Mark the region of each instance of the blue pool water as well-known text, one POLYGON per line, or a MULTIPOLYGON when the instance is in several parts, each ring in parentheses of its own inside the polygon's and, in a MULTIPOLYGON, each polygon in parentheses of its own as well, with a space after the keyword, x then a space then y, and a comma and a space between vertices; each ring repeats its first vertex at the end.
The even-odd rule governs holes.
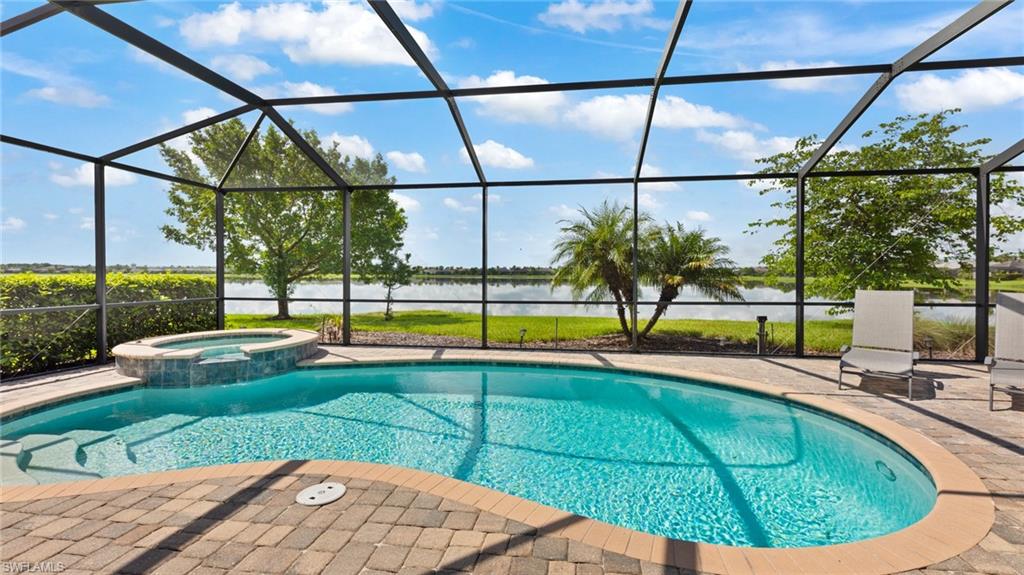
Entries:
POLYGON ((219 336, 213 337, 170 342, 154 346, 159 348, 176 349, 203 349, 201 357, 215 357, 241 353, 241 345, 266 343, 287 338, 287 336, 270 334, 260 335, 230 336, 223 337, 219 336))
POLYGON ((418 468, 477 483, 589 517, 651 533, 689 540, 744 546, 789 547, 843 543, 896 531, 921 519, 932 507, 937 493, 928 475, 903 453, 863 429, 790 403, 706 384, 609 371, 477 364, 303 369, 271 378, 232 385, 169 389, 139 389, 68 404, 5 424, 5 439, 32 433, 59 434, 78 429, 108 431, 125 442, 136 461, 109 462, 104 474, 122 474, 253 460, 322 458, 363 460, 418 468))

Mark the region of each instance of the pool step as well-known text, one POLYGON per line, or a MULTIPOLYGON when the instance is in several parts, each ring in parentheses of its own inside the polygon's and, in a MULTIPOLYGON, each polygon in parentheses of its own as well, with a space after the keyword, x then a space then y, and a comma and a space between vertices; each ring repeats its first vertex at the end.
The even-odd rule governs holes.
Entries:
POLYGON ((124 440, 111 432, 82 429, 78 429, 64 433, 63 436, 73 439, 85 454, 84 467, 88 470, 104 476, 122 475, 136 467, 136 457, 124 440))
POLYGON ((80 458, 84 461, 84 454, 76 441, 68 436, 46 434, 34 434, 25 436, 19 439, 24 451, 22 462, 24 471, 39 483, 48 483, 97 478, 101 476, 97 473, 86 469, 80 462, 80 458))
POLYGON ((19 465, 19 461, 22 457, 23 450, 23 446, 20 441, 4 440, 0 440, 0 484, 5 486, 22 485, 34 485, 39 483, 35 479, 24 471, 19 465))

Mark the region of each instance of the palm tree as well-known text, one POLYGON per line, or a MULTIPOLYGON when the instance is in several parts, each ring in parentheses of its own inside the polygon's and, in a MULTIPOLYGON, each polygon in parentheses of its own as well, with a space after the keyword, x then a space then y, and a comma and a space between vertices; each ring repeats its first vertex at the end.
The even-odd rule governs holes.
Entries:
MULTIPOLYGON (((632 259, 632 208, 606 201, 593 210, 579 209, 581 218, 574 220, 561 220, 561 235, 554 247, 555 253, 551 263, 556 269, 552 282, 552 287, 567 285, 571 288, 574 299, 593 302, 614 299, 621 329, 627 337, 631 337, 631 329, 626 314, 626 307, 633 298, 632 259)), ((639 223, 646 227, 650 221, 649 216, 641 214, 639 223)))
POLYGON ((743 301, 739 286, 741 282, 733 261, 727 258, 730 249, 717 238, 706 236, 703 229, 685 230, 682 224, 677 222, 674 226, 667 223, 663 226, 653 226, 645 236, 640 261, 640 278, 646 285, 661 286, 658 303, 652 316, 639 335, 645 338, 684 286, 692 287, 702 294, 717 301, 743 301))

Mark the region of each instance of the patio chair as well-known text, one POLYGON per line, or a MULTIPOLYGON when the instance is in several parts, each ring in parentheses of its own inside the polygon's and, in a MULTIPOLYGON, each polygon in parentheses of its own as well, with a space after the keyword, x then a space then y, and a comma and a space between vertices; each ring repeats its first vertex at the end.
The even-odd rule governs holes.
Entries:
POLYGON ((995 343, 994 356, 984 359, 990 370, 989 410, 993 410, 994 392, 1001 391, 1006 393, 1024 395, 1024 294, 1000 292, 996 294, 995 331, 995 343))
POLYGON ((915 364, 919 356, 913 349, 913 313, 914 291, 885 291, 857 290, 855 296, 854 319, 852 347, 843 345, 839 377, 839 389, 843 388, 842 375, 848 371, 858 371, 862 374, 889 378, 908 379, 908 399, 912 400, 912 388, 915 364))

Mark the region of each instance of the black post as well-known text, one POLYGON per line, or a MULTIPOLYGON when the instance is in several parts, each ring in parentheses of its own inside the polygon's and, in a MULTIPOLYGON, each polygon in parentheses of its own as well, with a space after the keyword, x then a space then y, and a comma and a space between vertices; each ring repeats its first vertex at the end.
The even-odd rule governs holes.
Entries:
POLYGON ((485 184, 482 188, 481 206, 482 222, 482 248, 481 259, 482 263, 481 310, 481 348, 487 349, 489 345, 488 336, 488 306, 487 302, 488 296, 488 188, 485 184))
POLYGON ((638 242, 639 228, 639 195, 638 188, 639 184, 634 179, 633 188, 632 223, 633 230, 632 237, 632 295, 630 304, 631 308, 631 351, 635 353, 639 352, 638 313, 638 303, 639 280, 638 276, 639 266, 638 242))
POLYGON ((989 195, 990 173, 980 169, 977 176, 976 219, 975 303, 976 307, 975 329, 976 333, 975 360, 981 362, 988 355, 989 323, 989 230, 990 208, 989 195))
POLYGON ((798 357, 804 356, 804 334, 805 272, 804 264, 805 254, 804 238, 805 184, 805 179, 804 175, 798 175, 796 191, 795 260, 795 352, 798 357))
POLYGON ((343 191, 344 202, 343 207, 343 316, 342 343, 348 346, 351 342, 351 224, 351 217, 352 205, 351 198, 352 192, 349 188, 343 191))
POLYGON ((217 190, 215 198, 215 219, 216 283, 216 295, 217 299, 216 310, 216 323, 218 331, 225 329, 225 259, 224 194, 223 190, 217 190))
POLYGON ((100 365, 107 362, 107 313, 106 290, 106 267, 105 228, 105 166, 97 161, 94 165, 94 209, 95 277, 96 301, 98 307, 96 321, 96 360, 100 365))

